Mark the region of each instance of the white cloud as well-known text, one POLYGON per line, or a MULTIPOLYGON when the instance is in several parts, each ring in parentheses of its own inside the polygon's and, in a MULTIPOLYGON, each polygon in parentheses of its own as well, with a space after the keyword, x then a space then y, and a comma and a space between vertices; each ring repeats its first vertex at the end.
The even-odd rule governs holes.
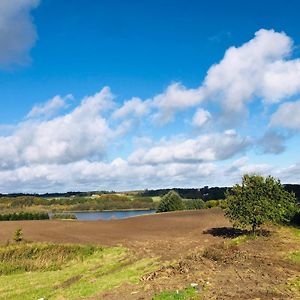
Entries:
POLYGON ((40 0, 1 0, 0 3, 0 66, 5 68, 12 64, 25 64, 30 61, 29 52, 38 37, 30 15, 31 10, 38 6, 40 0))
POLYGON ((199 89, 188 89, 179 83, 175 83, 168 86, 166 90, 162 93, 156 96, 152 100, 152 105, 159 110, 154 116, 154 120, 159 123, 164 124, 171 121, 174 117, 174 113, 179 110, 183 110, 187 108, 195 106, 201 102, 203 98, 202 91, 199 89))
POLYGON ((19 124, 16 130, 10 135, 0 137, 0 168, 14 168, 18 166, 35 164, 54 163, 62 164, 83 159, 100 159, 105 156, 107 144, 116 134, 108 125, 106 120, 100 114, 113 105, 113 96, 108 88, 104 88, 98 93, 93 96, 84 98, 79 106, 69 113, 46 121, 29 121, 19 124))
POLYGON ((61 109, 67 107, 67 100, 72 99, 73 99, 73 96, 69 94, 68 96, 62 97, 58 95, 47 101, 46 103, 40 104, 35 105, 32 109, 27 115, 27 118, 45 117, 49 117, 54 115, 61 109))
MULTIPOLYGON (((0 125, 0 191, 43 191, 66 190, 159 188, 179 186, 186 187, 206 185, 230 185, 239 180, 241 175, 246 172, 277 176, 288 182, 300 177, 299 163, 278 169, 268 164, 256 164, 243 157, 232 163, 230 158, 238 157, 250 148, 260 143, 265 153, 278 154, 284 150, 286 137, 271 128, 262 128, 269 111, 263 119, 256 110, 253 119, 265 135, 260 138, 253 138, 237 134, 235 129, 218 132, 212 121, 219 119, 209 112, 199 107, 204 101, 211 101, 208 106, 219 112, 220 104, 227 117, 247 111, 247 105, 254 99, 259 99, 265 104, 276 104, 300 93, 300 60, 290 58, 292 50, 292 41, 285 33, 278 33, 271 30, 259 30, 253 39, 239 47, 230 47, 221 62, 210 68, 202 85, 194 89, 190 89, 179 83, 171 84, 164 92, 144 101, 139 98, 132 98, 117 108, 111 90, 106 87, 91 97, 85 97, 77 107, 68 113, 57 115, 58 111, 65 107, 67 98, 57 96, 45 103, 33 107, 24 122, 14 125, 0 125), (165 129, 158 129, 150 122, 154 121, 164 124, 174 119, 174 114, 189 109, 188 113, 195 113, 188 124, 206 129, 205 125, 210 122, 209 130, 198 136, 196 130, 185 131, 187 127, 169 126, 165 129)), ((299 130, 300 100, 281 104, 278 109, 271 117, 270 126, 299 130)), ((255 127, 245 125, 239 132, 247 132, 255 127)))
POLYGON ((121 107, 115 111, 112 115, 113 118, 116 119, 124 118, 130 116, 130 117, 134 116, 141 117, 148 114, 150 112, 149 101, 143 101, 139 98, 135 97, 125 102, 122 107, 121 107))
POLYGON ((211 118, 211 114, 207 111, 203 109, 199 108, 194 115, 192 121, 193 126, 197 127, 201 127, 207 123, 211 118))
POLYGON ((252 173, 264 175, 272 175, 280 178, 285 182, 293 182, 297 183, 300 179, 300 163, 283 168, 276 168, 268 164, 252 164, 247 157, 243 157, 230 164, 223 165, 211 163, 174 163, 151 165, 134 165, 123 159, 117 158, 109 163, 94 161, 82 160, 65 164, 42 164, 20 167, 13 170, 0 170, 0 190, 10 192, 32 192, 67 191, 76 189, 84 191, 91 190, 122 190, 152 188, 193 187, 199 187, 204 185, 215 186, 230 186, 240 181, 243 174, 248 173, 252 173))
POLYGON ((276 32, 272 30, 261 29, 255 33, 254 38, 238 47, 230 47, 225 53, 224 57, 220 62, 210 67, 202 84, 198 88, 190 89, 179 83, 174 83, 169 85, 164 92, 144 101, 137 98, 127 102, 119 110, 115 112, 115 117, 122 117, 127 116, 131 113, 134 115, 147 115, 151 109, 154 121, 163 125, 173 120, 176 112, 185 110, 192 107, 195 107, 204 101, 220 104, 226 117, 230 116, 233 120, 239 115, 244 114, 247 110, 247 104, 255 99, 259 99, 265 104, 274 104, 296 95, 300 93, 300 59, 290 59, 293 48, 293 40, 283 32, 276 32))
POLYGON ((193 163, 206 162, 226 159, 245 150, 250 144, 250 140, 247 138, 241 138, 233 131, 225 131, 227 132, 202 135, 195 139, 163 141, 157 145, 147 149, 141 148, 132 153, 129 157, 129 162, 133 164, 147 164, 151 165, 171 163, 193 163))
POLYGON ((299 60, 288 60, 287 57, 291 54, 293 42, 285 33, 279 33, 272 30, 266 30, 262 29, 256 32, 253 39, 239 47, 232 47, 227 50, 221 62, 211 67, 208 71, 205 79, 203 85, 204 92, 206 99, 216 100, 220 101, 225 111, 233 113, 238 113, 242 112, 246 109, 245 105, 256 97, 262 98, 266 103, 272 103, 280 101, 284 98, 289 97, 300 92, 300 64, 299 60))
POLYGON ((283 127, 288 129, 292 129, 299 130, 300 128, 300 117, 299 119, 300 111, 300 100, 293 102, 287 102, 280 105, 278 109, 271 117, 270 125, 273 126, 283 127))

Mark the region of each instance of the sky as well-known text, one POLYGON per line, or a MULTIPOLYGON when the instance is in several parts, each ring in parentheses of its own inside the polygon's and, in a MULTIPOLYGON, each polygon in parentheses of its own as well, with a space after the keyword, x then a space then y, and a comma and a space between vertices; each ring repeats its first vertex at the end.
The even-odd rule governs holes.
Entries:
POLYGON ((260 1, 148 0, 143 1, 133 0, 0 0, 0 193, 23 192, 52 192, 106 190, 124 191, 129 190, 181 187, 230 186, 240 181, 243 174, 247 173, 273 176, 285 183, 300 183, 300 38, 299 1, 260 1))

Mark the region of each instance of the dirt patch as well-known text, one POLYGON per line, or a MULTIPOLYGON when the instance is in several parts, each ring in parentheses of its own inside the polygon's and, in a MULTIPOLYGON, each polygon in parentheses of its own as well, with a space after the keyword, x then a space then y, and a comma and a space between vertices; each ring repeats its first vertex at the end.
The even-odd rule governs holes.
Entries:
POLYGON ((22 228, 24 237, 28 240, 32 241, 36 241, 60 243, 72 243, 95 244, 106 246, 111 246, 122 245, 131 249, 138 255, 147 256, 160 256, 164 259, 168 260, 180 257, 196 247, 205 247, 207 244, 214 243, 222 238, 203 234, 204 231, 212 227, 222 227, 230 225, 220 209, 207 209, 209 210, 188 211, 159 214, 143 216, 119 220, 99 221, 69 221, 55 220, 33 221, 17 221, 1 222, 0 243, 5 244, 10 239, 17 228, 22 228))
MULTIPOLYGON (((268 228, 268 233, 255 239, 243 240, 238 245, 233 243, 231 239, 244 235, 244 231, 238 232, 233 230, 220 209, 211 209, 207 210, 178 212, 152 215, 121 220, 101 221, 27 221, 1 222, 0 242, 4 244, 13 234, 16 229, 21 227, 25 238, 32 241, 42 241, 60 243, 72 243, 99 244, 105 246, 111 246, 122 245, 131 249, 134 254, 135 259, 146 257, 160 257, 162 267, 142 277, 139 284, 126 284, 91 299, 151 299, 153 295, 165 290, 177 290, 184 289, 194 283, 203 299, 246 299, 276 300, 300 299, 300 291, 292 290, 288 283, 290 279, 300 275, 300 264, 292 262, 287 259, 287 253, 300 250, 300 239, 292 236, 289 229, 268 228)), ((66 286, 73 282, 65 282, 66 286)))
POLYGON ((250 239, 238 245, 232 243, 231 239, 224 240, 208 246, 201 250, 193 250, 191 254, 187 255, 175 263, 166 264, 157 270, 145 275, 141 279, 141 283, 138 288, 135 286, 126 286, 127 295, 122 287, 115 291, 106 294, 105 299, 117 299, 116 295, 122 295, 122 299, 151 299, 153 295, 165 290, 178 290, 186 288, 192 284, 196 284, 196 287, 201 295, 201 299, 242 299, 240 300, 258 299, 273 300, 300 299, 300 291, 292 290, 288 283, 290 278, 294 278, 300 274, 300 264, 294 263, 286 259, 286 253, 295 250, 300 249, 300 240, 293 239, 288 230, 280 230, 274 233, 274 228, 271 228, 272 235, 266 236, 260 236, 255 239, 250 239), (136 292, 132 295, 130 291, 136 292))

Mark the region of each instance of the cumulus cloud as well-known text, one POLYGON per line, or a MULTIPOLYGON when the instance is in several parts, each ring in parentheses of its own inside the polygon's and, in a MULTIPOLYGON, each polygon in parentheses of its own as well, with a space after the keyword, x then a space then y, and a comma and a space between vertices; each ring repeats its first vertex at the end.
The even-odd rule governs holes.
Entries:
POLYGON ((14 64, 25 64, 30 61, 29 52, 38 37, 30 14, 31 10, 37 7, 39 3, 39 0, 1 0, 0 3, 0 67, 7 67, 14 64))
POLYGON ((210 121, 212 116, 211 115, 209 112, 203 109, 199 108, 194 115, 192 121, 192 125, 195 127, 201 127, 210 121))
POLYGON ((74 98, 73 97, 70 93, 68 96, 62 97, 58 95, 47 101, 46 103, 40 104, 35 105, 27 115, 27 118, 46 117, 50 117, 54 115, 58 112, 63 108, 67 107, 67 101, 74 98))
POLYGON ((124 118, 130 116, 130 117, 134 116, 141 117, 148 114, 150 111, 149 99, 148 101, 143 101, 139 98, 135 97, 130 100, 126 101, 125 102, 119 109, 115 110, 112 116, 115 119, 119 119, 124 118))
MULTIPOLYGON (((43 104, 34 105, 24 121, 16 125, 0 125, 0 191, 48 191, 52 190, 131 189, 171 187, 178 186, 187 187, 205 185, 230 185, 237 181, 243 173, 258 173, 264 175, 270 174, 282 178, 287 182, 300 177, 299 163, 281 168, 276 168, 269 164, 256 164, 241 155, 247 155, 247 151, 258 144, 266 154, 279 154, 285 150, 285 141, 289 136, 283 135, 281 129, 299 130, 300 100, 292 102, 289 98, 295 99, 300 91, 300 60, 291 58, 293 42, 285 33, 279 33, 272 30, 259 30, 253 39, 238 47, 229 48, 221 61, 210 68, 203 82, 199 87, 190 89, 179 83, 170 84, 162 93, 148 99, 133 98, 117 106, 114 96, 108 87, 93 95, 84 98, 77 107, 70 111, 62 113, 70 96, 63 97, 57 96, 43 104), (259 125, 264 133, 262 137, 250 137, 237 133, 235 129, 229 130, 220 129, 214 122, 218 119, 213 113, 221 111, 231 118, 236 114, 243 116, 243 112, 254 108, 248 104, 254 100, 273 106, 263 117, 259 115, 258 107, 252 120, 259 120, 259 125), (170 126, 158 129, 153 125, 153 121, 162 125, 174 120, 175 114, 188 110, 184 117, 189 115, 191 119, 184 124, 209 130, 199 132, 190 127, 170 126), (200 107, 205 101, 206 106, 212 108, 211 113, 200 107), (267 128, 266 118, 270 119, 269 127, 267 128), (136 124, 142 124, 137 131, 136 124)), ((238 132, 247 132, 253 127, 246 125, 238 132)), ((23 0, 28 4, 36 2, 23 0)))
POLYGON ((77 190, 120 190, 154 188, 171 188, 175 186, 186 187, 197 187, 205 185, 216 186, 229 186, 240 181, 241 177, 244 173, 252 173, 264 175, 271 175, 282 178, 284 182, 298 182, 300 179, 300 163, 296 164, 279 169, 267 164, 252 164, 247 157, 243 157, 230 164, 222 165, 210 162, 206 163, 176 163, 152 165, 134 165, 121 158, 117 158, 110 162, 105 162, 82 160, 65 164, 42 164, 20 167, 13 170, 0 170, 0 190, 11 192, 21 191, 26 192, 34 192, 65 191, 73 190, 75 186, 77 190))
POLYGON ((289 129, 295 130, 299 130, 300 128, 300 117, 299 119, 300 111, 300 100, 293 102, 287 102, 280 105, 278 109, 271 117, 270 125, 273 126, 283 127, 289 129))
POLYGON ((300 93, 300 60, 291 58, 293 47, 293 40, 283 32, 276 32, 272 30, 261 29, 255 33, 254 38, 238 47, 233 46, 226 50, 224 57, 219 63, 215 64, 209 68, 202 84, 196 88, 188 88, 180 83, 173 83, 168 86, 165 91, 145 101, 135 98, 131 101, 126 102, 122 108, 114 114, 116 117, 131 114, 146 114, 150 110, 154 112, 152 116, 155 122, 161 124, 165 124, 173 120, 175 113, 196 106, 205 101, 220 104, 225 115, 234 119, 238 116, 247 112, 247 104, 255 99, 259 99, 265 104, 274 104, 296 95, 300 93))
POLYGON ((174 117, 174 113, 179 110, 183 110, 187 108, 192 107, 200 103, 203 99, 203 95, 201 89, 188 89, 180 83, 173 83, 167 87, 167 88, 163 93, 159 94, 152 99, 152 104, 158 111, 154 116, 154 120, 161 124, 164 124, 171 121, 174 117))
POLYGON ((285 33, 281 33, 270 30, 261 29, 255 33, 255 37, 253 39, 239 47, 232 47, 227 50, 221 62, 211 67, 208 71, 205 79, 203 85, 204 92, 207 98, 219 100, 222 104, 225 111, 239 113, 245 110, 245 105, 256 97, 262 98, 265 102, 270 103, 281 101, 283 98, 288 97, 300 92, 300 61, 297 59, 293 60, 288 58, 292 51, 293 42, 285 33))
POLYGON ((105 155, 107 143, 115 134, 107 123, 106 119, 101 116, 101 113, 110 107, 113 102, 113 96, 108 88, 103 88, 100 92, 92 96, 84 98, 79 106, 69 113, 49 120, 39 121, 28 121, 19 124, 14 132, 10 135, 0 137, 0 169, 13 168, 24 165, 47 163, 55 163, 62 164, 86 158, 92 159, 101 158, 105 155))
POLYGON ((201 135, 195 139, 187 139, 180 141, 177 140, 163 141, 159 144, 148 149, 138 149, 129 156, 129 162, 133 164, 151 164, 149 165, 172 163, 193 163, 206 162, 220 160, 224 160, 232 156, 245 150, 251 143, 249 138, 243 138, 238 136, 236 132, 230 130, 223 133, 217 133, 201 135))
POLYGON ((159 166, 141 165, 132 165, 127 161, 120 158, 116 158, 110 163, 95 161, 82 160, 66 164, 43 164, 28 166, 23 166, 13 170, 4 170, 0 171, 0 190, 14 192, 19 191, 28 192, 37 191, 41 192, 58 191, 56 190, 67 191, 74 189, 74 185, 79 190, 121 190, 151 188, 155 188, 181 186, 189 187, 207 183, 207 181, 212 179, 218 167, 210 163, 198 164, 180 164, 172 163, 163 167, 159 166))

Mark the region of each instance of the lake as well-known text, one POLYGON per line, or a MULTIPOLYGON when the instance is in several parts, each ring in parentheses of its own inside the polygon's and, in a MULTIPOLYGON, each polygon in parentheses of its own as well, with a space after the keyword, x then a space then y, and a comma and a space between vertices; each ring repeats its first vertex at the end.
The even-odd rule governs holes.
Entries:
POLYGON ((129 211, 109 211, 89 212, 69 212, 72 214, 76 215, 77 219, 80 220, 105 220, 118 219, 122 219, 141 215, 150 214, 154 214, 156 210, 131 210, 129 211))

